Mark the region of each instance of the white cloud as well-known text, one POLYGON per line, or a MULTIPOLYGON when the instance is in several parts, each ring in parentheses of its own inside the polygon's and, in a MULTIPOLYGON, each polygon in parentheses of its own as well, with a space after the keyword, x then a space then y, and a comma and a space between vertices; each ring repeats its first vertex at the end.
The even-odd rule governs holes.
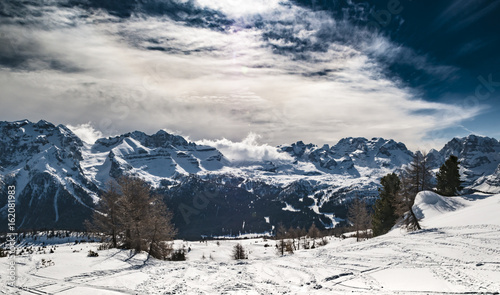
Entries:
POLYGON ((103 134, 92 126, 91 122, 83 124, 80 124, 75 126, 69 125, 66 126, 74 133, 83 141, 87 143, 92 144, 98 139, 103 138, 103 134))
MULTIPOLYGON (((398 47, 379 35, 367 36, 369 43, 356 46, 331 40, 324 50, 303 52, 304 58, 298 58, 295 52, 277 52, 273 46, 291 47, 289 37, 267 42, 264 35, 275 30, 292 33, 294 39, 320 44, 315 35, 318 30, 347 31, 349 25, 292 5, 254 6, 264 23, 259 29, 251 26, 253 19, 225 1, 210 7, 239 17, 231 31, 221 32, 173 21, 166 17, 137 16, 117 22, 103 12, 82 19, 74 17, 83 12, 76 10, 47 10, 41 21, 49 24, 16 34, 22 28, 14 24, 8 26, 9 32, 2 30, 20 49, 25 44, 37 44, 30 47, 27 70, 0 69, 0 84, 3 106, 0 115, 9 120, 35 116, 51 121, 77 126, 90 142, 96 136, 94 127, 106 136, 136 130, 153 133, 160 129, 178 130, 194 140, 211 139, 238 159, 274 159, 277 155, 271 153, 269 147, 301 140, 318 144, 333 143, 345 136, 386 137, 414 145, 430 131, 454 126, 479 114, 483 106, 470 107, 430 102, 420 99, 412 90, 384 77, 381 67, 370 55, 399 51, 398 47), (260 141, 271 145, 260 149, 246 134, 261 134, 260 141), (93 126, 77 125, 82 122, 93 121, 93 126), (159 50, 147 50, 153 44, 159 50)), ((354 39, 358 37, 355 28, 350 28, 354 39)))
POLYGON ((196 144, 213 146, 223 153, 225 157, 234 162, 260 162, 264 161, 283 162, 288 162, 294 160, 287 154, 278 152, 278 148, 265 144, 259 144, 257 140, 261 137, 254 133, 249 133, 241 142, 234 142, 228 139, 210 140, 201 140, 196 142, 196 144))

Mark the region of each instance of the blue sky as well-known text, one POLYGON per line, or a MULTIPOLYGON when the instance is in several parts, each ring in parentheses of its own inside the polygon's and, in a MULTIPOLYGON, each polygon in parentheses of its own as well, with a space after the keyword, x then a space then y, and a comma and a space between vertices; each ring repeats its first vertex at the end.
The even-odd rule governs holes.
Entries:
POLYGON ((439 148, 453 136, 465 136, 471 133, 500 138, 500 66, 499 1, 377 1, 361 1, 187 0, 99 1, 95 0, 9 1, 0 3, 0 84, 2 99, 0 115, 3 120, 44 119, 57 124, 67 124, 87 139, 138 130, 150 133, 165 129, 194 139, 244 141, 250 138, 264 144, 277 145, 298 141, 333 144, 343 137, 383 137, 405 142, 412 149, 439 148))

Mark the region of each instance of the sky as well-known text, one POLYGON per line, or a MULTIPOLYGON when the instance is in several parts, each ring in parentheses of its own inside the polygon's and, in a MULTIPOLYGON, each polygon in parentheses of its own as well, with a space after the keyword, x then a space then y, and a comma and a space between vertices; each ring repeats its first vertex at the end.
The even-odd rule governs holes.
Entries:
POLYGON ((343 137, 382 137, 403 142, 412 150, 438 148, 451 139, 472 134, 500 138, 500 33, 500 1, 467 0, 438 2, 402 0, 371 1, 239 0, 86 0, 5 0, 0 3, 0 120, 11 121, 26 119, 67 125, 85 140, 91 142, 97 138, 139 130, 151 134, 161 129, 184 136, 191 140, 216 145, 247 144, 268 147, 300 141, 319 145, 334 144, 343 137))

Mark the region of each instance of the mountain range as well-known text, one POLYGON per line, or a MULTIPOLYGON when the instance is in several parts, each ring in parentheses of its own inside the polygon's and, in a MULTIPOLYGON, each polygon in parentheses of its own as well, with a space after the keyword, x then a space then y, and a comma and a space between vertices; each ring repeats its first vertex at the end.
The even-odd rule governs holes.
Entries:
MULTIPOLYGON (((334 145, 318 146, 301 142, 276 147, 279 158, 271 160, 232 161, 214 147, 190 142, 181 136, 170 134, 162 130, 150 135, 137 131, 113 137, 98 139, 93 145, 83 141, 64 125, 56 126, 46 121, 33 122, 24 120, 13 122, 0 122, 0 179, 2 196, 7 196, 7 185, 16 185, 16 226, 20 229, 83 229, 83 221, 89 218, 107 182, 123 175, 137 176, 151 184, 155 192, 162 195, 166 204, 174 214, 173 220, 183 238, 197 238, 204 236, 236 235, 247 232, 270 232, 280 221, 287 226, 309 227, 313 221, 319 227, 330 228, 345 221, 347 206, 352 198, 360 196, 371 202, 377 198, 380 178, 388 173, 398 171, 411 162, 414 155, 403 143, 381 138, 344 138, 334 145)), ((464 138, 454 138, 441 149, 427 152, 434 173, 451 154, 459 157, 462 178, 466 190, 493 193, 500 193, 500 142, 493 138, 471 135, 464 138)), ((7 225, 7 198, 1 198, 0 202, 2 225, 7 225)))

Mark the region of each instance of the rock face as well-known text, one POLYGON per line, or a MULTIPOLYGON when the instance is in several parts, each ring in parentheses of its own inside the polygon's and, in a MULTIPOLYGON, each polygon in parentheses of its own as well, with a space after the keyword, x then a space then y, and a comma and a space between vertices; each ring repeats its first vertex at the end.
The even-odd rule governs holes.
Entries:
POLYGON ((493 138, 474 136, 476 135, 470 135, 464 138, 454 138, 449 142, 439 151, 441 161, 435 163, 441 165, 450 155, 454 155, 458 157, 460 162, 460 170, 465 187, 475 190, 492 193, 500 192, 500 171, 499 167, 500 161, 500 142, 493 138))
MULTIPOLYGON (((137 131, 110 138, 103 138, 90 145, 83 142, 65 126, 57 126, 45 121, 34 123, 25 120, 14 122, 0 122, 0 178, 2 195, 7 195, 7 185, 16 185, 16 227, 23 229, 82 229, 84 220, 89 218, 99 197, 100 190, 105 189, 107 182, 122 175, 134 175, 142 178, 151 184, 157 193, 162 194, 166 203, 174 213, 174 221, 182 237, 198 238, 202 235, 223 235, 269 231, 280 222, 288 226, 309 227, 313 222, 320 227, 331 227, 344 221, 348 200, 357 195, 373 201, 377 197, 380 177, 399 170, 412 160, 413 154, 404 144, 381 138, 344 138, 333 146, 318 146, 301 142, 276 147, 284 156, 281 160, 241 163, 232 163, 218 150, 210 146, 199 145, 163 131, 150 135, 137 131)), ((489 192, 500 192, 500 144, 496 139, 472 136, 460 139, 454 138, 439 151, 429 151, 429 161, 436 170, 452 154, 460 158, 465 185, 469 188, 489 192)), ((0 200, 1 220, 6 218, 6 198, 0 200)))
MULTIPOLYGON (((94 203, 98 198, 96 185, 85 176, 80 165, 82 159, 83 142, 65 126, 56 126, 45 121, 34 123, 27 121, 10 122, 0 122, 0 180, 3 184, 1 189, 5 190, 7 185, 16 185, 16 223, 19 228, 62 228, 75 229, 82 228, 83 221, 91 214, 94 203)), ((6 218, 6 198, 2 198, 0 205, 2 209, 2 217, 6 218)))

